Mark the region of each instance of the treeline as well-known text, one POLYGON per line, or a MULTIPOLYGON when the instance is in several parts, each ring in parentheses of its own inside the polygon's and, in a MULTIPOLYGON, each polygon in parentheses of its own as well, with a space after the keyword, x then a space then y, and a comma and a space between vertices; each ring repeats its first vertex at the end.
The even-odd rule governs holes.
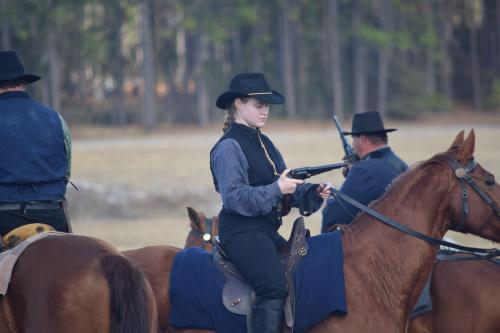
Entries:
POLYGON ((378 109, 388 116, 410 118, 426 112, 451 112, 458 107, 479 110, 497 110, 500 105, 500 2, 491 0, 183 0, 0 0, 0 17, 1 49, 15 49, 21 54, 29 71, 42 75, 44 79, 30 88, 32 94, 63 113, 69 121, 118 125, 139 124, 149 128, 163 122, 171 123, 190 122, 204 125, 221 119, 221 112, 215 112, 214 101, 235 73, 247 71, 263 71, 271 84, 284 93, 288 103, 274 111, 281 117, 289 119, 324 119, 334 111, 341 117, 368 109, 378 109))

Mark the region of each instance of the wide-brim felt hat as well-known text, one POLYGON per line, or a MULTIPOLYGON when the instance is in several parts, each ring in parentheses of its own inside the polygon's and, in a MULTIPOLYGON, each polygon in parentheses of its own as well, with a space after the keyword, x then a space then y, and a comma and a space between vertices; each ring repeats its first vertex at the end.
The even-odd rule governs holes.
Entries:
POLYGON ((35 74, 31 74, 27 73, 23 64, 18 54, 14 51, 0 51, 0 81, 21 80, 27 84, 37 81, 41 79, 41 77, 35 74))
POLYGON ((350 132, 345 131, 341 134, 348 135, 359 135, 363 134, 384 133, 396 131, 398 129, 390 128, 385 128, 383 122, 379 112, 375 111, 367 111, 369 112, 358 113, 354 114, 352 121, 352 127, 350 132))
POLYGON ((251 97, 268 104, 281 104, 285 103, 285 99, 282 94, 270 88, 263 74, 259 73, 243 73, 235 76, 231 81, 230 86, 228 91, 221 94, 216 101, 216 105, 218 108, 225 109, 237 98, 244 97, 251 97))

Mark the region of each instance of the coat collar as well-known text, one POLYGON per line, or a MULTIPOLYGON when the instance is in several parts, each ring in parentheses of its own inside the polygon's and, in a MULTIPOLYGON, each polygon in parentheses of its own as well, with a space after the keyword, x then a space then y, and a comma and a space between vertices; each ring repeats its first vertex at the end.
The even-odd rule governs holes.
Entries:
POLYGON ((391 151, 391 149, 389 146, 385 146, 381 148, 380 148, 369 153, 363 158, 363 160, 367 160, 373 158, 381 158, 391 151))
POLYGON ((250 138, 258 138, 259 132, 260 134, 260 130, 259 128, 255 129, 247 126, 246 125, 234 122, 232 122, 231 127, 235 130, 249 137, 250 138))
POLYGON ((24 98, 29 99, 31 98, 26 92, 22 91, 9 91, 1 94, 0 95, 0 100, 12 98, 24 98))

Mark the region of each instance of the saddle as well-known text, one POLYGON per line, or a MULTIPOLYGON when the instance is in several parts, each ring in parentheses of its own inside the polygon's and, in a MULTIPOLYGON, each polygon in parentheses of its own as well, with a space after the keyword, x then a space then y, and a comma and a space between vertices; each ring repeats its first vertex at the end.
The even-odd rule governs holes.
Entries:
POLYGON ((40 223, 31 223, 16 228, 7 233, 6 235, 0 238, 0 245, 1 247, 0 252, 14 247, 20 243, 24 240, 39 233, 47 231, 56 231, 53 227, 49 225, 40 223))
MULTIPOLYGON (((308 245, 306 240, 310 235, 309 230, 305 229, 303 216, 295 220, 290 238, 285 246, 280 253, 282 263, 285 269, 288 290, 288 294, 284 307, 285 319, 284 332, 292 332, 294 323, 295 309, 294 278, 295 270, 302 259, 308 253, 308 245)), ((221 248, 216 238, 213 256, 216 267, 223 273, 225 280, 222 295, 223 305, 230 311, 237 314, 246 315, 250 312, 250 308, 255 298, 255 294, 242 275, 230 261, 221 248)))

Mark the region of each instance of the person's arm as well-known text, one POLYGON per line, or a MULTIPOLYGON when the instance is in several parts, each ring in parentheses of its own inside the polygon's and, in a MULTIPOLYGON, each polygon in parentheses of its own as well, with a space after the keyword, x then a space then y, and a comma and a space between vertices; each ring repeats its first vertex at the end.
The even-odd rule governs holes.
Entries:
POLYGON ((68 168, 66 174, 66 179, 69 180, 71 175, 71 168, 72 152, 72 148, 71 133, 68 126, 63 117, 59 114, 59 119, 60 119, 63 131, 65 150, 68 166, 68 168))
POLYGON ((233 139, 225 139, 219 143, 212 153, 211 158, 211 164, 217 183, 224 207, 226 210, 246 216, 256 216, 268 214, 273 208, 278 206, 282 196, 280 189, 277 182, 268 185, 260 186, 250 186, 247 171, 249 166, 245 156, 239 144, 233 139))
MULTIPOLYGON (((297 208, 301 206, 301 203, 305 211, 311 212, 315 212, 322 206, 323 200, 316 191, 319 185, 320 184, 307 183, 298 185, 295 191, 292 195, 291 202, 291 206, 297 208)), ((277 159, 275 163, 277 170, 283 170, 287 169, 287 167, 283 157, 278 149, 274 145, 269 139, 269 143, 274 146, 273 147, 277 155, 277 159)))
MULTIPOLYGON (((363 204, 367 204, 373 200, 373 194, 377 185, 376 178, 372 170, 370 170, 369 163, 358 163, 350 171, 345 181, 339 190, 342 192, 363 204)), ((359 211, 360 210, 340 199, 328 199, 325 207, 322 212, 322 225, 321 232, 327 232, 328 228, 335 224, 350 224, 359 211)))

